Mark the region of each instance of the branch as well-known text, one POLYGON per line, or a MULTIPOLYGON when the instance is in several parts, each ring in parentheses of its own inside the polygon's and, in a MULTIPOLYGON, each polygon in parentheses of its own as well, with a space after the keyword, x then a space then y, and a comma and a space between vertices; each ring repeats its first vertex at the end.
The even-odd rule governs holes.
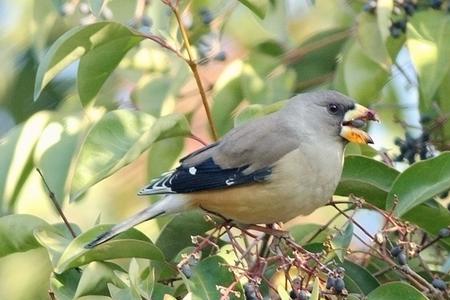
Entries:
POLYGON ((76 235, 74 231, 63 212, 61 207, 57 201, 55 195, 51 190, 39 168, 36 168, 36 170, 39 174, 40 175, 45 186, 48 192, 49 197, 58 212, 73 238, 76 238, 76 235))

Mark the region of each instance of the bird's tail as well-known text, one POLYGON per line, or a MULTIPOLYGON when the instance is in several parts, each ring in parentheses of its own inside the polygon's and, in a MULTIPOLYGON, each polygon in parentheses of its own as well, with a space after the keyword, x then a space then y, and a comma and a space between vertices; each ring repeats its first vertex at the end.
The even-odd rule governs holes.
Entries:
POLYGON ((189 208, 190 204, 189 200, 183 195, 175 194, 173 195, 169 195, 165 197, 150 207, 145 209, 121 223, 117 224, 108 231, 103 233, 87 244, 86 243, 85 248, 90 249, 111 239, 123 232, 145 221, 150 220, 161 215, 179 212, 189 208))

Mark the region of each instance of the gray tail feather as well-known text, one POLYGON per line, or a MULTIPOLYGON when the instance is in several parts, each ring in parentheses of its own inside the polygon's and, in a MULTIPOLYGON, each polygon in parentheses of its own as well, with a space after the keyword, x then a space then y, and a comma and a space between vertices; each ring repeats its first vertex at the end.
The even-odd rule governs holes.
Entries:
POLYGON ((121 223, 116 225, 108 231, 100 235, 90 242, 84 246, 86 249, 90 249, 111 239, 123 232, 145 221, 152 219, 165 213, 165 211, 161 209, 160 205, 154 205, 148 208, 147 208, 128 219, 121 223))

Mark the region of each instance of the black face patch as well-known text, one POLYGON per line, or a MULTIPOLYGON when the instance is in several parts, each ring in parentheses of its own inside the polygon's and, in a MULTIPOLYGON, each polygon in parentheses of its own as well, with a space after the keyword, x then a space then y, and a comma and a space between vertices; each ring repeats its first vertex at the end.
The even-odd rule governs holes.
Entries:
POLYGON ((195 166, 180 166, 172 172, 164 175, 154 180, 139 193, 142 195, 161 194, 172 193, 188 193, 208 190, 225 188, 229 187, 258 182, 263 182, 269 179, 272 171, 271 167, 264 168, 256 171, 250 174, 246 175, 242 172, 249 166, 244 166, 237 168, 224 169, 215 163, 211 157, 195 166))

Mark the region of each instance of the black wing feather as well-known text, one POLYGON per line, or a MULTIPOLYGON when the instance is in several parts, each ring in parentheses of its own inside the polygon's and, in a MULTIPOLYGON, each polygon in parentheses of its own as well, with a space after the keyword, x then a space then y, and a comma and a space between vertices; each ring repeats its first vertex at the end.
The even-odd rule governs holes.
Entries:
POLYGON ((189 167, 181 165, 175 170, 160 177, 154 180, 138 194, 145 195, 167 193, 188 193, 229 187, 258 182, 265 182, 270 176, 272 171, 272 167, 266 167, 249 174, 242 173, 248 166, 224 169, 215 163, 211 157, 194 166, 189 167))

